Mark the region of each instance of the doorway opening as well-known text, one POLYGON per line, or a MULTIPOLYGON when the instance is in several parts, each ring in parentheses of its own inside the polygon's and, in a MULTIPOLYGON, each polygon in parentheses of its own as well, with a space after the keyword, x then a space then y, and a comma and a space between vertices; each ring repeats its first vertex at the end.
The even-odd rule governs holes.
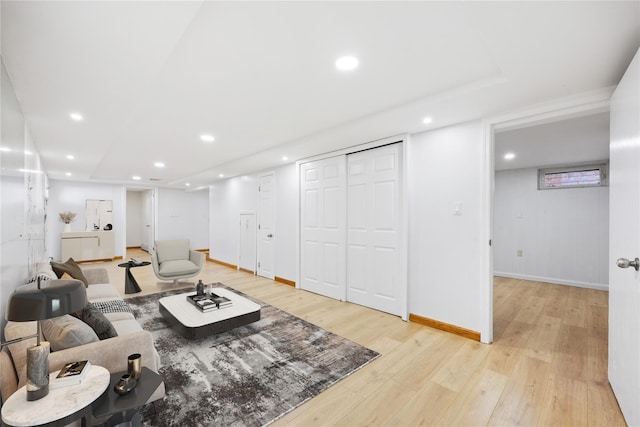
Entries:
MULTIPOLYGON (((503 302, 494 298, 494 274, 515 279, 557 283, 600 289, 607 283, 606 273, 595 269, 606 270, 606 259, 608 255, 607 239, 602 236, 596 237, 605 243, 605 248, 598 248, 599 253, 589 256, 604 258, 604 268, 600 262, 584 278, 575 266, 569 275, 564 274, 567 262, 577 265, 580 261, 566 261, 565 253, 570 239, 565 237, 563 246, 545 251, 545 244, 564 235, 559 231, 567 221, 567 210, 576 209, 570 202, 591 206, 601 195, 586 194, 568 196, 572 190, 537 190, 538 169, 544 166, 563 165, 608 159, 608 118, 610 91, 604 91, 584 100, 558 104, 488 121, 487 128, 487 211, 490 248, 487 259, 485 330, 481 341, 491 343, 504 330, 494 329, 494 304, 503 302), (587 129, 599 126, 600 144, 584 140, 587 129), (571 143, 564 138, 571 136, 571 143), (568 278, 561 281, 563 274, 568 278), (587 145, 595 147, 587 150, 587 145)), ((588 212, 601 227, 607 228, 607 216, 600 218, 592 212, 588 212)), ((581 223, 573 227, 574 236, 578 227, 590 227, 581 223)), ((588 232, 580 237, 588 238, 588 232)))
POLYGON ((128 188, 126 191, 126 232, 125 236, 126 248, 140 248, 148 253, 152 252, 155 239, 155 201, 156 199, 155 190, 151 189, 138 189, 128 188))

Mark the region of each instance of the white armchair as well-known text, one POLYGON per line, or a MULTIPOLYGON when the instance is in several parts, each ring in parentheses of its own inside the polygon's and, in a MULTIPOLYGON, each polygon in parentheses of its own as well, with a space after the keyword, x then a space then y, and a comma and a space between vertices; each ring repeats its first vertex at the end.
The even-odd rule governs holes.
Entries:
POLYGON ((161 240, 155 241, 155 248, 151 254, 151 260, 154 272, 159 279, 167 281, 173 281, 174 285, 178 284, 180 279, 190 278, 199 274, 204 264, 205 255, 201 252, 190 249, 189 244, 189 240, 184 239, 178 240, 161 240))

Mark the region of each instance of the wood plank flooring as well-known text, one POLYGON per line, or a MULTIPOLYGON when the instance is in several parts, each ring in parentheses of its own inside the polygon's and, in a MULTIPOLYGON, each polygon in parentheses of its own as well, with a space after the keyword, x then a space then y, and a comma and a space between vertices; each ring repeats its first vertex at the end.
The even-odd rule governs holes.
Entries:
MULTIPOLYGON (((200 278, 205 282, 220 282, 381 353, 381 357, 275 422, 273 426, 516 426, 624 426, 625 423, 607 379, 607 343, 608 299, 607 292, 496 277, 494 287, 494 344, 488 345, 412 323, 405 322, 396 317, 357 305, 336 301, 207 261, 200 278)), ((145 294, 173 288, 171 284, 160 284, 149 266, 131 269, 145 294)), ((120 261, 94 264, 108 269, 111 280, 124 296, 124 269, 116 266, 120 261)), ((148 254, 138 250, 130 250, 127 256, 148 259, 148 254)))

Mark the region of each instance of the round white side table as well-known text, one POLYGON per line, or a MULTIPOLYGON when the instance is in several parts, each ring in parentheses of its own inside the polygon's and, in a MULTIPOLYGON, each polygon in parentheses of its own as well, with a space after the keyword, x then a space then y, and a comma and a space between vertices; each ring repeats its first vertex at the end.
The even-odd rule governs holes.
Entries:
MULTIPOLYGON (((22 387, 12 394, 2 406, 1 414, 3 423, 12 427, 39 426, 63 426, 80 418, 84 418, 83 425, 91 425, 91 405, 97 398, 101 396, 108 386, 110 381, 110 374, 106 369, 100 366, 91 365, 86 377, 80 384, 66 386, 58 388, 50 388, 49 394, 39 400, 27 401, 26 385, 22 387)), ((50 374, 52 380, 57 375, 57 371, 50 374)))

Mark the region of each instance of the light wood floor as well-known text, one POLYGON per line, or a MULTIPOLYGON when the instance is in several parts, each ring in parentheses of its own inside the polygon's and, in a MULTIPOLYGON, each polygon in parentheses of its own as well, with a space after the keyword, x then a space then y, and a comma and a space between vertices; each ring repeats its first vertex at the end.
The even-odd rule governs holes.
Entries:
MULTIPOLYGON (((275 427, 324 425, 341 426, 486 426, 624 426, 625 422, 607 380, 607 341, 608 299, 607 292, 496 277, 494 291, 494 344, 487 345, 402 320, 396 317, 356 305, 337 301, 208 262, 199 277, 205 282, 220 282, 379 352, 381 357, 275 422, 275 427)), ((171 285, 159 285, 149 265, 132 270, 145 294, 171 289, 171 285)), ((95 264, 108 268, 111 280, 124 296, 124 269, 117 267, 118 262, 95 264)), ((148 254, 138 250, 130 250, 128 256, 148 259, 148 254)))

